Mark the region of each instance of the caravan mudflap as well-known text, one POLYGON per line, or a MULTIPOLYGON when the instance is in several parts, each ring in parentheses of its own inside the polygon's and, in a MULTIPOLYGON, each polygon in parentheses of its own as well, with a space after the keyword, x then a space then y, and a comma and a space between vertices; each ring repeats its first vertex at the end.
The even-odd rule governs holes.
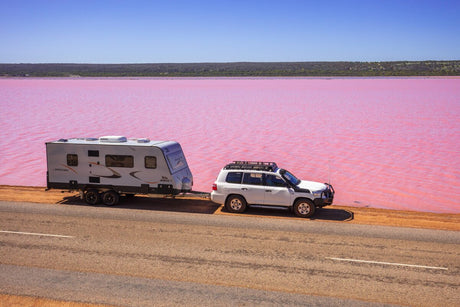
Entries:
POLYGON ((149 184, 141 184, 140 193, 144 194, 148 194, 150 190, 149 184))

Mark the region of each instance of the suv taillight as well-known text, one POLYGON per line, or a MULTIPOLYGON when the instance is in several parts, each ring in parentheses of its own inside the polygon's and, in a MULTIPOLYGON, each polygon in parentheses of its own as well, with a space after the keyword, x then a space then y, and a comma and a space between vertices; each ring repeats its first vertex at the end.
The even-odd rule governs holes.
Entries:
POLYGON ((212 190, 215 191, 217 191, 217 184, 213 184, 212 186, 212 190))

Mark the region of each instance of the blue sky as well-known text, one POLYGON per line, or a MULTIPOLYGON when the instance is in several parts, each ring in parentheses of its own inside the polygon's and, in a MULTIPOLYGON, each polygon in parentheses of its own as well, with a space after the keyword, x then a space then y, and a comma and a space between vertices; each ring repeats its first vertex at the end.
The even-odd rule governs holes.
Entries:
POLYGON ((272 61, 384 61, 407 60, 460 60, 460 1, 426 0, 337 0, 299 1, 291 0, 267 1, 235 0, 198 1, 166 0, 162 1, 54 0, 0 0, 0 63, 150 63, 272 61))

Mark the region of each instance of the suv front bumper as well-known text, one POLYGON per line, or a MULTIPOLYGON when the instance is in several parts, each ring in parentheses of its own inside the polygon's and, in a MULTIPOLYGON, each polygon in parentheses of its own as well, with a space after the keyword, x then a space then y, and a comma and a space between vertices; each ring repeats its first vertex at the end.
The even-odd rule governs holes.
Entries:
POLYGON ((322 207, 330 205, 333 203, 335 192, 335 191, 331 184, 325 183, 326 184, 328 188, 322 192, 321 197, 322 198, 315 198, 313 201, 316 207, 322 207))

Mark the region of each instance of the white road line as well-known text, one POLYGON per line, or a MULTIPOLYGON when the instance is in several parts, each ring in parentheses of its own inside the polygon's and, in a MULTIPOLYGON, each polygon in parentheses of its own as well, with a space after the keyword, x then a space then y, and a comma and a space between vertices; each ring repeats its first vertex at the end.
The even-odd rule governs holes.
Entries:
POLYGON ((0 229, 0 233, 18 234, 23 235, 41 236, 51 237, 68 238, 74 238, 74 236, 59 235, 51 234, 35 233, 25 232, 7 231, 1 231, 0 229))
POLYGON ((363 263, 374 264, 387 265, 398 266, 411 267, 429 269, 444 270, 448 270, 448 268, 442 267, 427 266, 421 265, 406 264, 400 263, 383 262, 375 261, 362 260, 358 259, 338 258, 330 257, 326 257, 326 259, 329 259, 337 261, 352 262, 363 263))

